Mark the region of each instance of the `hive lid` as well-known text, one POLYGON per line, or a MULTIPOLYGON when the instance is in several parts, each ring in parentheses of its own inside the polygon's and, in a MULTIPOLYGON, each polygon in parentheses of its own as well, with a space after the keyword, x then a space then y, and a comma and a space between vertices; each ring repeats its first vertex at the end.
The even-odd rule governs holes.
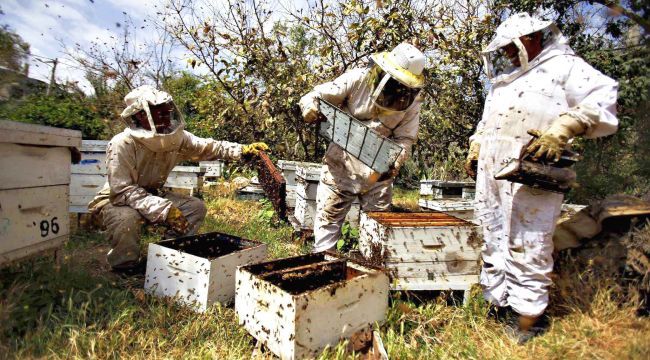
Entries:
POLYGON ((81 131, 32 124, 3 120, 0 120, 0 143, 10 143, 49 146, 75 147, 80 148, 82 135, 81 131))
POLYGON ((466 221, 441 212, 368 212, 366 215, 385 226, 398 227, 426 227, 449 226, 474 226, 474 225, 466 221))

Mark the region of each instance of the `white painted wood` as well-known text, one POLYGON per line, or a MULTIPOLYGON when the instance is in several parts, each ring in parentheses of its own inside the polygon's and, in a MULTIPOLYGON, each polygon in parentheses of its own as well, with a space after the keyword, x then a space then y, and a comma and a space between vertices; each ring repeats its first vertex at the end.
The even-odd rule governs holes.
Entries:
POLYGON ((45 146, 75 147, 80 148, 81 144, 81 132, 76 130, 72 130, 32 124, 16 122, 4 120, 0 120, 0 143, 9 143, 45 146))
POLYGON ((442 212, 458 218, 476 223, 474 215, 474 203, 472 200, 468 200, 456 198, 457 199, 439 199, 435 200, 419 199, 418 203, 421 209, 432 210, 442 212))
POLYGON ((9 253, 60 237, 69 235, 68 192, 68 185, 51 186, 5 190, 0 190, 0 254, 9 253))
MULTIPOLYGON (((393 286, 393 290, 420 290, 443 289, 449 282, 449 277, 454 277, 453 283, 477 279, 480 269, 479 263, 481 246, 480 233, 478 227, 470 223, 462 225, 446 226, 431 226, 423 225, 417 226, 387 225, 375 219, 369 214, 362 212, 361 217, 359 248, 364 257, 376 259, 383 259, 394 283, 401 283, 399 287, 393 286), (422 279, 422 281, 414 282, 402 281, 406 279, 422 279), (432 284, 424 286, 427 282, 432 284)), ((464 284, 465 288, 471 286, 473 282, 464 284)))
POLYGON ((0 190, 67 184, 70 183, 70 150, 66 147, 56 147, 34 146, 0 142, 0 190))
POLYGON ((106 174, 106 154, 101 152, 81 152, 81 160, 79 164, 72 164, 71 169, 72 174, 81 174, 102 175, 106 174))
POLYGON ((79 150, 83 153, 84 152, 99 153, 106 153, 106 151, 109 141, 105 140, 82 140, 82 142, 81 146, 79 150))
POLYGON ((202 177, 203 172, 200 167, 192 166, 175 166, 169 175, 164 186, 166 187, 173 188, 186 189, 197 192, 201 190, 203 180, 202 177))
POLYGON ((251 184, 237 191, 237 198, 241 200, 248 200, 257 201, 266 197, 265 192, 259 184, 252 184, 251 184))
POLYGON ((316 201, 306 199, 296 194, 295 200, 295 204, 294 215, 296 219, 300 224, 303 229, 313 229, 316 212, 316 201))
POLYGON ((144 288, 149 293, 159 297, 172 297, 178 302, 189 306, 195 311, 204 312, 215 302, 229 304, 235 299, 235 273, 238 266, 259 262, 266 259, 267 245, 257 242, 243 241, 247 245, 240 250, 212 259, 194 255, 178 250, 165 247, 163 242, 149 244, 144 288))
MULTIPOLYGON (((382 272, 348 261, 347 266, 360 272, 359 276, 302 293, 292 294, 273 284, 252 273, 244 266, 237 271, 237 282, 235 308, 240 323, 254 337, 282 359, 299 359, 316 357, 328 346, 335 346, 340 340, 348 338, 353 334, 374 324, 384 322, 388 305, 389 278, 382 272)), ((338 258, 326 256, 325 260, 335 260, 338 258)))
POLYGON ((301 177, 296 178, 296 183, 295 190, 296 196, 299 196, 309 200, 316 200, 319 183, 319 181, 308 181, 301 177))
POLYGON ((448 275, 446 278, 438 279, 434 282, 424 278, 403 278, 393 279, 391 286, 391 290, 468 290, 473 284, 477 284, 479 280, 479 275, 472 275, 450 276, 448 275))
POLYGON ((198 173, 203 174, 204 170, 199 166, 183 166, 177 165, 179 166, 175 166, 172 170, 172 172, 181 173, 198 173))
MULTIPOLYGON (((323 165, 319 163, 302 162, 300 161, 278 160, 277 165, 279 169, 280 169, 288 187, 296 185, 296 170, 298 166, 316 168, 320 169, 323 165)), ((320 177, 320 170, 318 173, 320 177)))
POLYGON ((205 161, 199 162, 199 166, 204 172, 204 178, 218 178, 222 176, 224 165, 223 161, 205 161))
POLYGON ((100 174, 81 174, 72 174, 70 185, 70 199, 69 197, 70 212, 79 213, 87 213, 88 211, 87 207, 89 202, 93 200, 99 190, 100 192, 107 180, 107 176, 100 174))
POLYGON ((61 248, 69 238, 69 234, 58 237, 33 243, 33 244, 18 248, 12 251, 4 252, 0 251, 0 266, 5 266, 13 262, 22 260, 45 253, 54 251, 61 248))
POLYGON ((320 179, 322 169, 322 165, 311 166, 313 165, 307 165, 301 164, 296 167, 296 181, 300 178, 304 180, 314 182, 318 182, 320 179))
POLYGON ((454 198, 473 199, 473 195, 475 186, 475 182, 457 181, 427 180, 420 180, 420 195, 427 198, 438 199, 454 198))

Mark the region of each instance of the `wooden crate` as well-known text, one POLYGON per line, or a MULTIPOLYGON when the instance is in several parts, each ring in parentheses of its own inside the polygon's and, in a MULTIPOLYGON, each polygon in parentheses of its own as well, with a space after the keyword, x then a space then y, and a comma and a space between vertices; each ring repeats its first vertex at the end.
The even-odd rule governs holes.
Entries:
POLYGON ((68 211, 70 172, 70 147, 81 147, 81 133, 77 131, 8 121, 0 121, 0 186, 0 265, 5 265, 11 262, 59 248, 69 237, 69 220, 68 211))
POLYGON ((72 173, 70 185, 70 200, 69 211, 73 213, 88 213, 88 204, 104 186, 107 181, 106 168, 106 149, 109 141, 97 140, 82 140, 81 150, 81 160, 79 164, 72 165, 71 170, 72 173))
POLYGON ((384 173, 389 171, 404 150, 399 144, 383 136, 378 132, 325 100, 319 99, 319 112, 324 115, 327 121, 321 122, 319 133, 326 138, 339 146, 352 156, 358 159, 364 164, 379 173, 384 173))
POLYGON ((478 281, 480 270, 480 253, 482 241, 478 227, 470 223, 443 213, 431 212, 397 213, 387 212, 362 212, 359 245, 362 255, 373 263, 384 263, 392 281, 391 286, 392 290, 467 290, 478 281))
POLYGON ((340 340, 348 338, 353 334, 384 321, 388 307, 388 278, 382 271, 362 265, 351 260, 318 253, 283 259, 245 266, 238 269, 237 276, 235 309, 240 323, 249 333, 281 359, 299 359, 316 357, 328 346, 335 346, 340 340))
POLYGON ((420 180, 420 195, 429 199, 461 198, 472 199, 475 186, 475 182, 457 181, 427 180, 420 180))
POLYGON ((204 312, 215 302, 226 304, 230 303, 234 300, 235 292, 235 272, 238 266, 264 261, 267 254, 267 245, 254 241, 248 240, 216 232, 182 237, 149 244, 148 250, 146 276, 144 288, 147 292, 159 297, 173 297, 177 302, 188 305, 197 311, 204 312))
POLYGON ((182 189, 189 190, 190 195, 201 192, 203 184, 203 176, 204 172, 202 168, 197 166, 175 166, 169 175, 164 186, 173 189, 182 189))

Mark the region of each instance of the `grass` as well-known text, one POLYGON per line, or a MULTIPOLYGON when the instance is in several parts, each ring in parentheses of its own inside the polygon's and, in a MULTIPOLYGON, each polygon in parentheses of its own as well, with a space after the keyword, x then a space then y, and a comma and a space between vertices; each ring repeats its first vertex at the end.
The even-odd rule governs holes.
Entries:
MULTIPOLYGON (((215 305, 205 314, 195 314, 168 301, 146 296, 142 290, 142 280, 137 278, 126 279, 114 276, 106 267, 104 257, 107 246, 99 234, 78 232, 68 243, 60 270, 50 259, 43 259, 4 269, 0 273, 0 358, 202 358, 235 359, 250 358, 255 346, 254 339, 238 326, 233 308, 215 305)), ((486 317, 487 308, 478 289, 474 289, 471 301, 466 306, 454 305, 455 300, 448 296, 418 298, 413 294, 393 294, 386 324, 380 327, 381 336, 391 359, 422 359, 426 358, 455 359, 529 359, 540 358, 647 359, 650 355, 650 319, 635 317, 635 299, 627 297, 624 290, 615 279, 598 277, 596 272, 576 266, 562 266, 552 294, 550 331, 524 346, 518 346, 505 335, 501 325, 486 317)), ((264 216, 265 204, 235 200, 228 196, 207 196, 209 214, 202 231, 222 231, 244 237, 257 239, 269 244, 270 256, 275 258, 304 253, 310 249, 291 243, 292 229, 264 216)), ((343 344, 324 353, 322 359, 350 358, 343 344)), ((418 197, 396 190, 396 202, 411 208, 418 197)), ((152 242, 156 235, 150 234, 145 239, 152 242)), ((261 354, 262 358, 270 358, 270 354, 261 354)))

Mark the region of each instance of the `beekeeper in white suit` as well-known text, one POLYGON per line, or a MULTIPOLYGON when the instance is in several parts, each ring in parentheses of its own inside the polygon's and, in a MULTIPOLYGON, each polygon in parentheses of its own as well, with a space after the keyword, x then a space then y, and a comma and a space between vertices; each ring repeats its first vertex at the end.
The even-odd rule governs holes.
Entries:
POLYGON ((404 150, 392 169, 387 174, 378 174, 355 158, 338 145, 331 143, 326 152, 317 195, 317 210, 314 226, 315 252, 334 249, 341 232, 342 224, 354 200, 359 197, 361 208, 365 211, 387 211, 391 204, 393 179, 410 154, 411 147, 416 139, 419 125, 419 114, 422 100, 419 95, 425 81, 423 74, 425 59, 424 54, 410 44, 402 43, 389 52, 376 53, 371 56, 372 64, 368 67, 349 70, 334 80, 315 87, 312 91, 301 98, 300 105, 305 122, 316 122, 319 116, 317 99, 322 98, 344 110, 370 127, 402 146, 404 150))
POLYGON ((107 146, 107 173, 108 181, 89 206, 91 212, 99 215, 111 246, 106 258, 114 270, 125 271, 143 269, 140 259, 140 236, 142 225, 146 223, 163 224, 167 226, 171 235, 185 235, 194 234, 200 226, 206 214, 206 208, 202 201, 196 198, 163 191, 162 187, 173 168, 181 161, 224 160, 237 160, 244 156, 255 156, 259 151, 269 149, 263 142, 246 145, 197 137, 184 130, 185 122, 169 94, 149 86, 142 86, 130 92, 125 98, 126 107, 120 116, 128 126, 123 132, 113 137, 107 146))
POLYGON ((617 82, 597 71, 574 53, 554 23, 537 19, 525 13, 519 13, 508 18, 497 28, 495 37, 483 51, 486 68, 491 84, 482 117, 475 134, 471 137, 466 169, 473 176, 472 161, 478 160, 476 192, 476 214, 482 225, 485 243, 482 253, 484 263, 480 279, 486 299, 495 306, 503 308, 508 306, 518 314, 518 322, 510 328, 514 336, 522 343, 535 334, 533 326, 547 307, 551 282, 550 274, 553 268, 553 246, 552 237, 564 195, 533 188, 504 180, 495 180, 494 176, 509 158, 518 158, 523 150, 534 158, 553 162, 558 160, 562 151, 575 136, 594 138, 613 134, 617 129, 618 122, 616 115, 617 82), (541 130, 541 135, 531 146, 525 148, 535 130, 541 130))

